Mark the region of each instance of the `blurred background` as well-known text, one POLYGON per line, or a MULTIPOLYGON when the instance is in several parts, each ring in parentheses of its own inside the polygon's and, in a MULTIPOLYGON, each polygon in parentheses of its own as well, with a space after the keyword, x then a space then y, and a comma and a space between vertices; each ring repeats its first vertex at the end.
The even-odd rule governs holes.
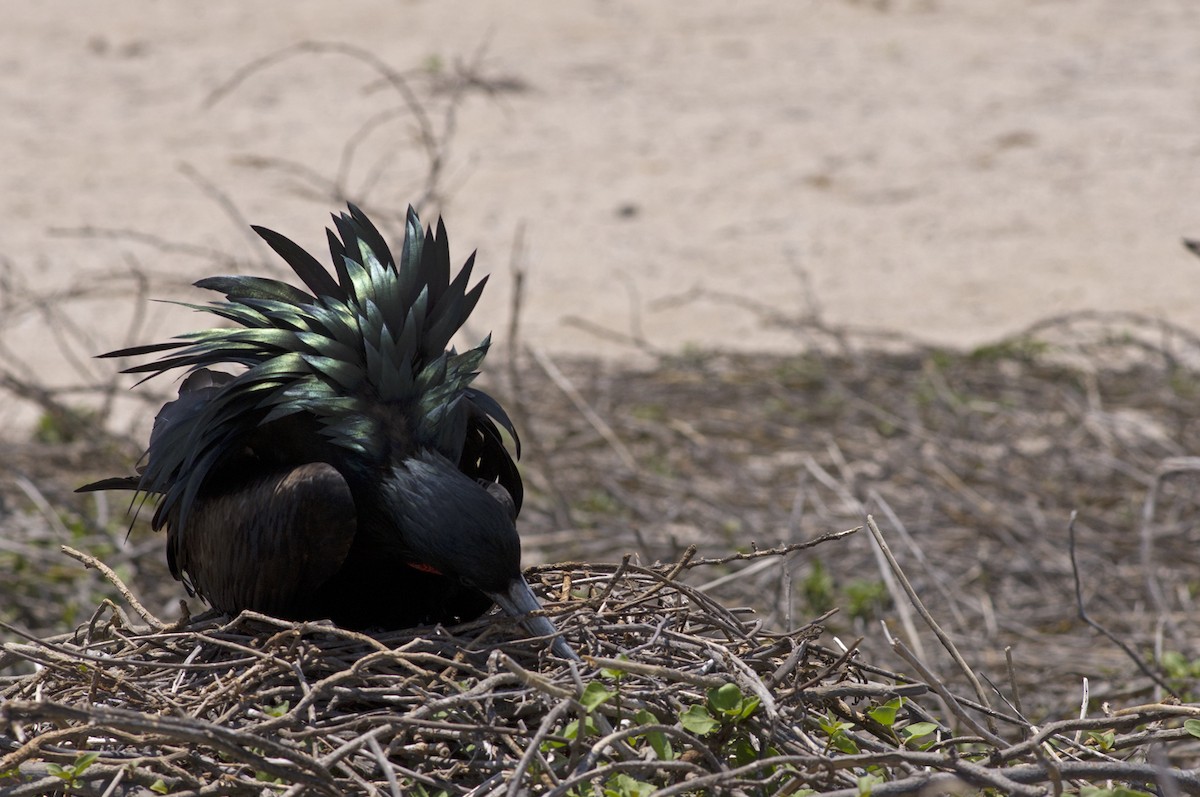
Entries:
MULTIPOLYGON (((428 222, 443 214, 457 262, 474 250, 491 281, 467 333, 497 335, 485 379, 520 407, 532 499, 523 517, 529 560, 673 558, 695 541, 716 555, 752 542, 775 545, 860 524, 864 508, 913 528, 912 575, 954 607, 955 627, 994 662, 1002 645, 1020 638, 1057 673, 1102 670, 1122 689, 1130 663, 1107 648, 1097 651, 1075 617, 1065 534, 1069 510, 1083 509, 1080 528, 1114 546, 1089 550, 1096 573, 1122 562, 1122 589, 1101 589, 1128 629, 1149 628, 1144 615, 1189 617, 1195 582, 1190 489, 1164 496, 1178 578, 1147 591, 1132 526, 1165 458, 1195 452, 1197 382, 1183 364, 1200 352, 1200 262, 1179 243, 1200 230, 1200 6, 1189 0, 843 0, 653 3, 613 0, 474 3, 440 0, 165 3, 48 1, 9 10, 0 37, 0 419, 8 442, 2 562, 34 602, 61 567, 55 611, 6 615, 43 632, 86 617, 98 580, 58 554, 57 543, 84 540, 156 592, 153 609, 167 611, 182 590, 161 573, 161 538, 140 528, 126 541, 122 502, 72 504, 72 485, 129 468, 171 383, 138 388, 95 353, 192 329, 194 313, 150 298, 207 301, 187 284, 216 272, 280 272, 249 223, 275 228, 321 256, 328 215, 353 200, 395 234, 411 202, 428 222), (1084 310, 1122 321, 1099 332, 1043 339, 1084 310), (891 359, 862 359, 896 343, 906 351, 891 359), (1079 632, 1066 662, 1058 632, 1079 632), (1025 612, 1007 626, 1003 609, 1025 612)), ((757 599, 775 624, 850 605, 845 634, 887 609, 889 593, 862 534, 844 549, 734 583, 730 600, 757 599)), ((1185 662, 1195 659, 1187 627, 1170 625, 1185 662)))
MULTIPOLYGON (((1077 309, 1137 311, 1200 329, 1200 265, 1178 246, 1181 235, 1200 233, 1195 197, 1200 196, 1200 6, 1181 0, 1141 2, 871 0, 827 2, 693 2, 686 7, 610 0, 579 3, 348 2, 206 3, 183 14, 172 3, 127 1, 87 7, 59 0, 21 7, 0 31, 0 238, 7 295, 1 329, 9 355, 35 354, 5 367, 70 384, 98 381, 110 368, 80 361, 124 341, 131 324, 129 272, 142 270, 153 297, 221 268, 259 266, 270 254, 245 226, 263 223, 320 252, 327 215, 349 199, 395 221, 412 202, 430 219, 444 213, 458 257, 478 248, 481 271, 494 275, 476 319, 477 335, 507 324, 514 261, 527 271, 522 319, 523 339, 554 352, 634 358, 628 335, 668 352, 687 347, 791 351, 796 337, 775 321, 816 313, 832 324, 890 329, 926 342, 975 347, 1048 316, 1077 309), (109 288, 101 302, 72 302, 60 308, 92 341, 47 335, 45 316, 20 294, 109 288)), ((141 336, 185 329, 194 321, 185 310, 157 306, 142 320, 141 336)))

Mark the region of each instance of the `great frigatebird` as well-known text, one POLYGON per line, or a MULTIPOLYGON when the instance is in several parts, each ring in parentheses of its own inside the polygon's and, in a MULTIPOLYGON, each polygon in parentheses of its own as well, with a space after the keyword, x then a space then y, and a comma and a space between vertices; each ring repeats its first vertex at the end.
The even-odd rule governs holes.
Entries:
MULTIPOLYGON (((125 370, 154 376, 179 368, 188 370, 177 397, 158 412, 139 475, 102 480, 80 490, 131 489, 159 498, 152 527, 167 529, 167 558, 172 574, 217 609, 229 613, 250 609, 287 618, 330 618, 345 626, 394 628, 472 620, 496 603, 536 635, 555 635, 553 624, 543 616, 528 616, 541 607, 520 571, 520 543, 515 523, 523 498, 522 479, 499 431, 506 429, 519 456, 519 441, 511 420, 497 401, 472 385, 491 338, 459 354, 449 344, 479 300, 486 277, 468 289, 474 254, 453 277, 445 228, 425 229, 410 207, 399 261, 369 219, 352 204, 327 230, 334 274, 287 237, 260 227, 253 228, 296 274, 305 287, 257 276, 220 276, 200 280, 196 286, 224 294, 225 300, 190 306, 234 324, 185 334, 168 341, 110 352, 102 357, 163 356, 125 370), (235 373, 211 368, 234 365, 235 373)), ((560 656, 575 657, 558 635, 553 648, 560 656)))

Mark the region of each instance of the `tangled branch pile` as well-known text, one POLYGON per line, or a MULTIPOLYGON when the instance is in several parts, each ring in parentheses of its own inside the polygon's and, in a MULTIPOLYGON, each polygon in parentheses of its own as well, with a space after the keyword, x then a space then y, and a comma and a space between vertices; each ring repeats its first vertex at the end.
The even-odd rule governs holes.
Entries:
POLYGON ((1200 793, 1200 774, 1180 768, 1200 763, 1192 731, 1178 720, 1200 713, 1197 707, 1154 705, 1036 728, 1011 712, 996 712, 950 694, 942 683, 926 683, 860 663, 852 650, 837 652, 817 644, 819 622, 783 634, 766 632, 750 611, 726 608, 686 582, 688 572, 755 565, 849 532, 785 548, 648 568, 629 563, 535 567, 530 580, 586 663, 579 665, 548 657, 544 640, 512 641, 516 625, 495 615, 462 627, 367 636, 320 623, 288 623, 248 613, 232 621, 212 619, 167 626, 132 600, 150 627, 136 628, 116 605, 102 606, 87 628, 67 638, 4 645, 0 667, 19 659, 39 665, 35 673, 0 679, 0 783, 11 796, 61 790, 76 794, 416 794, 650 794, 791 794, 805 788, 838 795, 911 793, 923 787, 990 787, 1007 794, 1044 794, 1043 784, 1069 779, 1167 783, 1188 793, 1200 793), (929 709, 935 692, 969 732, 946 727, 929 709))

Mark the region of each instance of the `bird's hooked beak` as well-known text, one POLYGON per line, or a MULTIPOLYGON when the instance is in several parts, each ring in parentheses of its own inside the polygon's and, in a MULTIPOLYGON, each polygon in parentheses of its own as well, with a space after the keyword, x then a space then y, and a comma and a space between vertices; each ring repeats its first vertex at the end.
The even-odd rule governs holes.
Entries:
POLYGON ((527 631, 534 636, 554 636, 551 651, 560 658, 577 661, 581 659, 559 634, 551 620, 544 616, 531 616, 530 613, 543 608, 522 575, 510 582, 506 590, 502 592, 489 592, 488 595, 508 614, 518 619, 527 631))

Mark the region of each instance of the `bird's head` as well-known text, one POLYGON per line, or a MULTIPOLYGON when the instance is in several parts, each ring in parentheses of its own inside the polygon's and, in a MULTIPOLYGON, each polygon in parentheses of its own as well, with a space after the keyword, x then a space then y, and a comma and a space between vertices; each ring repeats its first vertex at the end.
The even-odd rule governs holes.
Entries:
MULTIPOLYGON (((487 595, 507 613, 519 619, 528 631, 535 636, 551 636, 557 633, 551 620, 530 614, 542 608, 520 571, 520 540, 515 524, 515 509, 511 499, 498 485, 485 485, 467 476, 441 454, 425 449, 392 467, 391 477, 380 487, 403 549, 403 557, 412 567, 441 575, 487 595)), ((579 658, 560 636, 555 638, 553 651, 563 658, 579 658)))

